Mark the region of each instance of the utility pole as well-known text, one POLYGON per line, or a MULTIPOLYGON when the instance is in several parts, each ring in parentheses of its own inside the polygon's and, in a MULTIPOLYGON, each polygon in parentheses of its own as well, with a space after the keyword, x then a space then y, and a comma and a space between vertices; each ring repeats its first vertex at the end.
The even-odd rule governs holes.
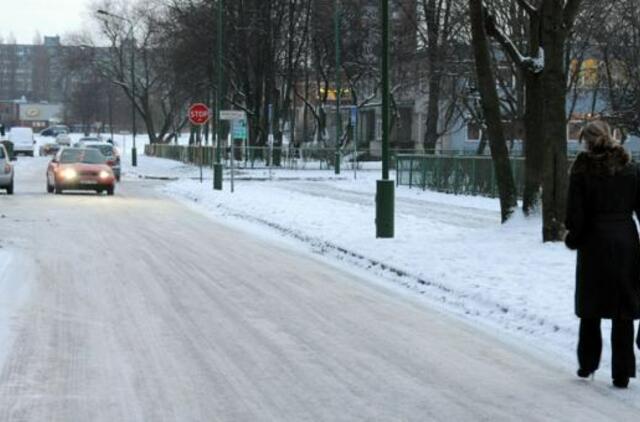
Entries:
POLYGON ((339 175, 341 171, 341 151, 340 144, 342 133, 341 104, 341 100, 342 88, 340 67, 341 69, 341 35, 340 31, 341 27, 340 23, 341 19, 340 0, 334 0, 335 19, 335 36, 336 66, 336 72, 335 76, 336 80, 335 94, 336 98, 336 140, 335 163, 335 174, 339 175))
POLYGON ((382 78, 382 180, 377 180, 376 203, 376 237, 381 238, 394 238, 394 204, 395 186, 393 181, 389 179, 389 166, 390 156, 389 151, 390 117, 389 109, 390 97, 389 70, 389 0, 381 0, 382 40, 382 58, 381 62, 382 78))
POLYGON ((217 72, 217 87, 216 94, 217 98, 216 113, 217 145, 216 143, 216 158, 214 166, 214 190, 223 190, 223 173, 222 156, 221 152, 223 132, 220 117, 223 104, 223 32, 223 14, 224 0, 218 0, 217 39, 218 37, 217 72))

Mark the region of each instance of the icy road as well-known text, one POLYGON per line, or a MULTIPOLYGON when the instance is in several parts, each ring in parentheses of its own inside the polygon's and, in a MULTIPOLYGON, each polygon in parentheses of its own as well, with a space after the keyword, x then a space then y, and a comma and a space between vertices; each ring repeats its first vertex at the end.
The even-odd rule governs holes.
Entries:
POLYGON ((301 253, 234 231, 154 192, 152 182, 124 182, 113 197, 86 195, 55 196, 44 193, 44 159, 20 159, 15 197, 0 196, 0 245, 12 258, 0 284, 29 292, 1 330, 9 333, 0 354, 0 421, 559 421, 637 421, 640 409, 624 398, 626 393, 575 379, 570 370, 529 355, 524 348, 506 344, 476 328, 358 278, 301 253))

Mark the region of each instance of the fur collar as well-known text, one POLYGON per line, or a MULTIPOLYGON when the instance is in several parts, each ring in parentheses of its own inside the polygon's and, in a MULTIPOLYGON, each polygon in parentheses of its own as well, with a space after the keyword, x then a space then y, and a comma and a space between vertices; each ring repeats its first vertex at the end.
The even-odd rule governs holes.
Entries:
POLYGON ((571 174, 577 174, 586 173, 596 175, 613 175, 624 169, 631 161, 631 157, 622 146, 617 145, 609 148, 583 152, 579 153, 571 169, 571 174))

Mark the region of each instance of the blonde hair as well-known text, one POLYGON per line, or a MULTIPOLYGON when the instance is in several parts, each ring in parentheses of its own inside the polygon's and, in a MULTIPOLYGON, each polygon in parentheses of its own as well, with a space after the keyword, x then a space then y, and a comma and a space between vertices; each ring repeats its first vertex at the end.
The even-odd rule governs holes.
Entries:
POLYGON ((580 141, 585 140, 588 150, 592 151, 612 149, 620 144, 613 136, 609 124, 601 120, 597 120, 589 123, 581 130, 580 141))

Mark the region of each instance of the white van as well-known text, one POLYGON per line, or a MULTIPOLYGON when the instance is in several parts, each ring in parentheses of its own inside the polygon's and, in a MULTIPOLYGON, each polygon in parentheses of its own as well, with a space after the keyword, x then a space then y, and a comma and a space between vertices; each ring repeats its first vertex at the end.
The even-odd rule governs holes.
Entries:
POLYGON ((13 143, 14 155, 22 154, 34 157, 34 146, 35 142, 33 130, 28 127, 12 127, 9 134, 9 140, 13 143))

